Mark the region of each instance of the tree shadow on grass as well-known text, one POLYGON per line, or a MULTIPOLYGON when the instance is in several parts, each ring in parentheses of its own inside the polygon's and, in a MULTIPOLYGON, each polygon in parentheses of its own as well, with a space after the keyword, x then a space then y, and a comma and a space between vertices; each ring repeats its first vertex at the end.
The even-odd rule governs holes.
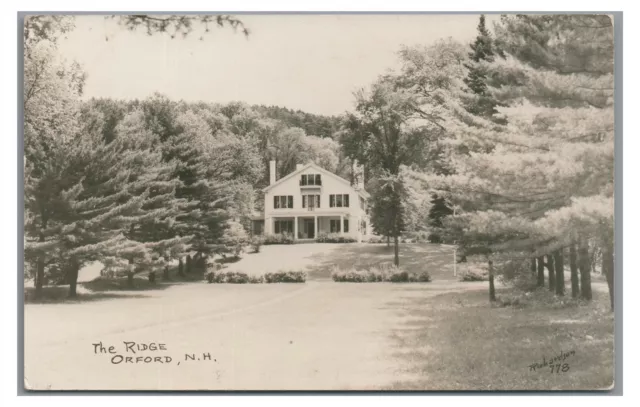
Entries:
MULTIPOLYGON (((344 244, 337 247, 333 250, 312 254, 311 259, 315 264, 307 268, 309 279, 316 280, 324 280, 331 279, 331 272, 334 267, 345 269, 353 267, 360 269, 365 269, 385 263, 392 264, 394 257, 394 247, 383 244, 344 244)), ((444 280, 457 281, 458 277, 453 275, 453 249, 438 244, 420 243, 405 243, 400 245, 400 265, 405 271, 418 273, 428 271, 433 280, 444 280)))
POLYGON ((239 262, 242 258, 241 256, 232 256, 228 257, 223 257, 213 260, 217 264, 230 264, 239 262))
POLYGON ((148 295, 128 293, 102 292, 94 292, 90 291, 84 292, 80 292, 74 297, 68 297, 69 290, 68 286, 55 286, 51 287, 44 287, 40 298, 35 298, 35 288, 31 287, 25 288, 24 295, 24 304, 73 304, 87 302, 112 300, 134 298, 148 298, 148 295))
MULTIPOLYGON (((437 295, 425 296, 409 294, 386 304, 387 309, 395 310, 398 322, 392 326, 389 335, 392 345, 389 354, 402 368, 402 378, 387 386, 387 390, 435 390, 439 391, 480 390, 583 390, 605 388, 611 384, 613 372, 613 319, 594 318, 593 314, 606 305, 606 293, 594 296, 593 303, 577 308, 555 308, 550 304, 543 309, 534 306, 528 308, 500 307, 489 302, 487 289, 478 289, 444 293, 437 295), (548 371, 530 372, 529 365, 557 355, 560 350, 577 352, 569 362, 574 375, 549 375, 548 371), (569 316, 579 321, 589 321, 582 324, 550 323, 569 316)), ((497 289, 498 296, 510 294, 510 288, 497 289)))
POLYGON ((156 281, 155 283, 151 283, 147 278, 133 278, 133 286, 130 286, 126 277, 118 278, 98 278, 88 282, 82 283, 80 284, 85 288, 93 292, 125 291, 135 291, 164 290, 177 283, 174 281, 156 281))

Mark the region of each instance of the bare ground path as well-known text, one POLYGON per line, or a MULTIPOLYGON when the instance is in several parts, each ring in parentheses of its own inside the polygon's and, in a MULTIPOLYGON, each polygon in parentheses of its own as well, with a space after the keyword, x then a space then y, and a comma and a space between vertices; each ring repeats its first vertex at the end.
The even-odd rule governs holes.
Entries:
POLYGON ((391 336, 392 329, 406 322, 401 316, 404 303, 416 298, 463 290, 484 289, 481 285, 441 281, 428 284, 395 285, 391 284, 341 284, 311 280, 308 284, 238 285, 219 285, 197 284, 177 286, 150 294, 147 298, 133 297, 109 301, 51 305, 26 305, 25 310, 25 373, 28 386, 33 389, 90 389, 275 390, 279 389, 310 390, 379 389, 399 380, 414 380, 405 369, 391 336), (99 342, 107 347, 113 345, 118 354, 125 356, 171 356, 172 363, 129 363, 111 364, 111 354, 94 354, 94 344, 99 342), (124 341, 165 343, 167 351, 143 352, 135 355, 125 353, 124 341), (185 354, 194 354, 202 360, 185 360, 185 354), (205 360, 208 352, 213 360, 205 360))

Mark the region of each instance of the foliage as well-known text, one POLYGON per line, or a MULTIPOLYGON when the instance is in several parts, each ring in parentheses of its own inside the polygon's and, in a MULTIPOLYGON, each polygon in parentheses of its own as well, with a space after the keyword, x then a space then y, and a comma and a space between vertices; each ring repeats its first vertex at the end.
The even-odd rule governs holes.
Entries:
POLYGON ((487 68, 480 62, 493 62, 495 54, 493 39, 486 27, 485 20, 485 16, 481 14, 478 25, 478 34, 474 42, 470 45, 471 49, 469 56, 469 62, 464 66, 469 70, 464 82, 473 96, 469 97, 465 101, 465 109, 471 114, 484 117, 498 123, 505 124, 504 118, 499 117, 497 107, 498 103, 490 92, 486 82, 487 68))
POLYGON ((254 278, 250 278, 246 273, 242 272, 230 271, 226 272, 222 271, 222 272, 209 271, 205 277, 208 283, 225 284, 223 283, 232 284, 237 284, 258 283, 262 282, 254 278))
POLYGON ((279 272, 267 273, 264 274, 264 281, 267 283, 304 283, 306 280, 308 274, 304 271, 277 271, 279 272))
POLYGON ((252 252, 255 253, 259 253, 263 244, 265 244, 265 238, 262 236, 253 236, 251 239, 252 252))
POLYGON ((372 235, 366 241, 367 243, 378 244, 382 243, 386 243, 386 238, 382 236, 372 235))
POLYGON ((302 271, 281 271, 270 273, 266 273, 262 275, 248 275, 247 273, 236 271, 217 271, 210 271, 204 276, 208 283, 225 284, 250 284, 273 283, 304 283, 306 280, 306 272, 302 271))
POLYGON ((284 233, 280 234, 273 234, 265 235, 264 238, 263 244, 265 245, 280 244, 293 244, 293 236, 287 233, 284 233))
POLYGON ((447 205, 445 198, 436 194, 432 194, 431 207, 428 216, 428 222, 431 232, 429 236, 429 242, 434 243, 443 243, 442 229, 443 227, 443 220, 445 217, 453 214, 453 210, 447 205))
POLYGON ((356 282, 360 283, 365 282, 431 282, 431 275, 426 271, 422 271, 418 273, 405 271, 400 268, 389 264, 383 263, 383 264, 372 266, 364 270, 353 267, 344 269, 334 266, 331 275, 334 282, 356 282))
MULTIPOLYGON (((445 238, 459 242, 464 254, 480 254, 497 258, 529 258, 547 254, 566 246, 583 242, 612 249, 613 211, 613 33, 610 17, 594 15, 505 15, 495 29, 495 56, 488 58, 479 56, 468 66, 482 70, 482 81, 474 82, 473 86, 486 87, 487 96, 495 99, 498 112, 488 119, 487 115, 465 110, 465 85, 454 84, 459 90, 436 106, 447 110, 442 116, 447 127, 448 161, 454 166, 448 174, 429 175, 415 171, 433 191, 460 209, 455 215, 443 218, 445 238)), ((482 32, 478 52, 486 54, 487 38, 482 32)))
POLYGON ((289 127, 295 127, 303 129, 306 134, 322 138, 331 138, 339 129, 339 118, 332 116, 322 116, 309 113, 298 110, 289 109, 285 107, 259 105, 252 108, 263 116, 283 123, 289 127))
POLYGON ((147 35, 162 34, 167 33, 172 39, 178 36, 184 38, 192 34, 195 27, 201 27, 201 33, 200 38, 202 41, 204 35, 210 33, 212 27, 220 27, 218 28, 230 27, 234 30, 240 30, 245 36, 249 36, 249 31, 242 21, 233 16, 220 14, 216 15, 169 15, 165 16, 157 15, 135 15, 117 15, 104 17, 118 20, 118 24, 131 31, 135 31, 141 28, 147 35))
POLYGON ((483 281, 488 281, 488 269, 483 265, 475 263, 468 263, 467 268, 461 275, 460 281, 466 282, 483 281))
POLYGON ((223 253, 230 253, 234 257, 239 257, 242 252, 244 247, 249 241, 249 236, 241 224, 236 221, 230 220, 228 222, 221 240, 221 244, 223 245, 223 253))
MULTIPOLYGON (((356 113, 347 114, 339 137, 347 156, 367 164, 365 171, 372 175, 377 185, 373 190, 372 223, 377 234, 396 237, 412 223, 416 225, 418 219, 423 219, 428 209, 428 205, 416 205, 415 201, 424 202, 424 191, 420 191, 418 200, 411 194, 415 189, 408 185, 408 177, 402 166, 420 169, 437 169, 439 173, 448 173, 448 163, 442 160, 448 146, 437 140, 447 133, 444 125, 451 116, 447 102, 455 96, 464 74, 463 62, 465 58, 462 46, 449 39, 440 41, 428 47, 404 47, 399 53, 402 63, 402 69, 400 73, 383 76, 371 86, 369 92, 361 91, 356 94, 356 113)), ((396 243, 394 261, 399 264, 398 248, 396 243)))
POLYGON ((357 241, 354 237, 342 235, 338 233, 319 233, 316 238, 316 242, 321 243, 354 243, 357 241))
POLYGON ((408 232, 404 233, 402 238, 401 241, 408 243, 418 243, 428 241, 429 237, 428 233, 424 231, 418 231, 416 232, 408 232))

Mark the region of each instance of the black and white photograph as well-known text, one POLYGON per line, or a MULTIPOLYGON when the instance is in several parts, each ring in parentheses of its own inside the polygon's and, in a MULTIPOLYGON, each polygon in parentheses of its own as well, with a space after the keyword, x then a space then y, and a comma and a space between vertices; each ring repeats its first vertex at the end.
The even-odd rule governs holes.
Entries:
POLYGON ((25 391, 301 392, 608 391, 615 389, 618 265, 617 136, 617 69, 618 15, 607 13, 292 13, 67 13, 22 14, 19 55, 20 163, 19 229, 18 291, 23 310, 23 382, 25 391))

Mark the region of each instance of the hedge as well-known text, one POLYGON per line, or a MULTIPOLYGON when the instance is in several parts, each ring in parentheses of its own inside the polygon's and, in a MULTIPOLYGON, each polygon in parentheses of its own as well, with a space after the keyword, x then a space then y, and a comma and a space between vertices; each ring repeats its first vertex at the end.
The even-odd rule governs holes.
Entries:
POLYGON ((286 234, 275 234, 265 235, 262 240, 262 245, 285 244, 293 244, 293 236, 289 234, 285 233, 286 234))
POLYGON ((359 270, 353 267, 348 269, 340 269, 335 266, 331 275, 334 282, 356 282, 360 283, 365 282, 431 282, 431 275, 426 271, 422 271, 418 273, 405 271, 400 268, 393 266, 379 265, 381 266, 373 266, 367 269, 363 269, 359 270))
POLYGON ((463 272, 460 277, 459 280, 463 282, 488 281, 488 269, 484 267, 480 266, 476 266, 472 264, 468 264, 467 271, 463 272))
POLYGON ((223 284, 250 284, 273 283, 302 283, 306 282, 306 272, 302 271, 280 271, 257 276, 253 275, 249 275, 243 272, 234 271, 220 272, 211 271, 206 274, 206 279, 208 283, 223 284))
POLYGON ((304 283, 307 277, 306 272, 302 271, 280 271, 272 273, 267 273, 263 276, 266 283, 304 283))
POLYGON ((355 243, 357 240, 354 238, 349 236, 345 236, 337 233, 319 233, 315 240, 318 243, 355 243))
POLYGON ((206 276, 208 283, 215 283, 219 284, 224 283, 232 284, 263 283, 263 276, 250 276, 243 272, 237 272, 231 271, 225 272, 221 272, 209 271, 206 276))

